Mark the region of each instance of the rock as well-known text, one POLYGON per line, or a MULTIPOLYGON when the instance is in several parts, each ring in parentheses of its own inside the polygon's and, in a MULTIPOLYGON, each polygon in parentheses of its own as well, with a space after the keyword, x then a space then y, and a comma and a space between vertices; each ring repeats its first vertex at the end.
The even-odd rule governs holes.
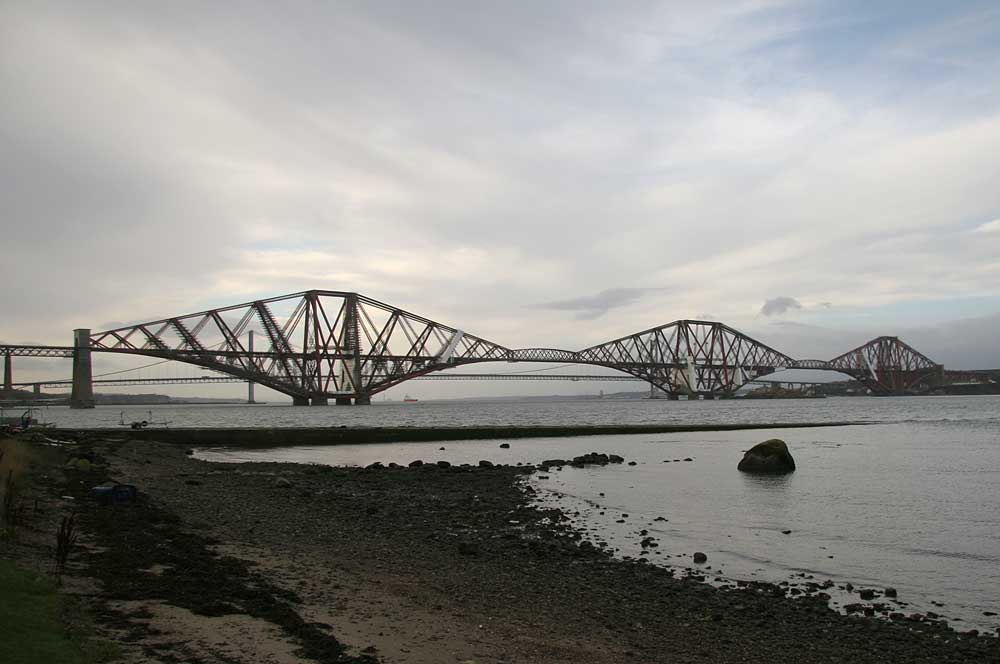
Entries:
POLYGON ((875 591, 872 589, 861 589, 859 593, 860 598, 864 600, 871 600, 875 598, 875 591))
POLYGON ((446 448, 442 446, 443 447, 439 447, 439 451, 444 451, 446 448))
POLYGON ((629 461, 628 464, 630 466, 636 466, 637 464, 637 462, 633 461, 629 461))
POLYGON ((609 463, 619 464, 624 462, 624 458, 620 456, 615 454, 608 455, 609 463))
POLYGON ((606 465, 610 462, 608 455, 594 452, 578 456, 573 458, 571 465, 578 467, 581 467, 585 465, 606 465))
POLYGON ((894 598, 898 596, 898 593, 896 589, 891 587, 886 587, 883 592, 884 596, 888 598, 894 598))
POLYGON ((291 488, 293 485, 291 481, 284 477, 279 477, 275 479, 274 485, 279 488, 291 488))
POLYGON ((437 467, 444 468, 450 468, 451 466, 450 462, 442 460, 441 460, 436 463, 437 467))
POLYGON ((423 461, 418 459, 419 460, 415 460, 408 464, 410 468, 411 467, 419 467, 425 464, 424 463, 423 461))
POLYGON ((189 455, 189 456, 194 454, 194 450, 189 448, 185 450, 185 455, 189 455))
POLYGON ((786 535, 791 534, 792 531, 787 529, 786 530, 782 530, 781 533, 786 535))
POLYGON ((501 443, 499 446, 499 448, 504 449, 508 449, 510 448, 510 444, 508 443, 501 443))
POLYGON ((707 555, 702 552, 695 552, 693 555, 693 562, 697 564, 702 564, 707 562, 707 555))
POLYGON ((491 468, 495 465, 493 463, 487 460, 480 460, 477 465, 481 468, 491 468))
POLYGON ((377 461, 365 467, 368 470, 376 470, 384 468, 383 467, 383 463, 377 461))
POLYGON ((746 452, 743 458, 738 465, 738 470, 743 472, 769 474, 783 474, 793 472, 796 468, 795 463, 784 441, 777 439, 770 439, 754 446, 746 452))

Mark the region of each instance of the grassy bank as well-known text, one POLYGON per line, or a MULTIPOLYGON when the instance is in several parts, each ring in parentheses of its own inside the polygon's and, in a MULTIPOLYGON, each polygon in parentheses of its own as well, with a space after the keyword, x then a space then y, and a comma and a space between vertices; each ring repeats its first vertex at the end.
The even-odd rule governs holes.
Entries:
POLYGON ((61 468, 65 454, 61 450, 22 439, 0 438, 0 661, 4 664, 54 663, 63 664, 87 664, 114 660, 118 652, 117 647, 106 641, 94 638, 95 630, 90 614, 77 598, 60 594, 56 579, 52 573, 54 566, 53 550, 57 520, 65 509, 51 493, 49 485, 61 468))
POLYGON ((63 605, 52 580, 21 570, 10 561, 0 560, 0 654, 0 661, 9 664, 48 664, 56 662, 70 664, 86 662, 80 648, 66 635, 61 618, 63 605))
POLYGON ((12 439, 0 440, 0 662, 7 664, 25 664, 57 662, 75 663, 82 662, 79 650, 66 634, 62 621, 62 603, 52 580, 20 568, 6 556, 24 556, 23 531, 25 525, 26 485, 29 479, 29 470, 37 455, 28 443, 12 439))

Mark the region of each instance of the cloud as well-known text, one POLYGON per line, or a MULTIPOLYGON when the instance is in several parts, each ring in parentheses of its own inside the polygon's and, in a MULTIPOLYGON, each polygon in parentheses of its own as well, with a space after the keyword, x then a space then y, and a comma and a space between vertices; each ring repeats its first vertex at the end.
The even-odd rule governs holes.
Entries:
POLYGON ((980 233, 1000 233, 1000 219, 995 219, 995 220, 985 223, 979 226, 975 230, 975 232, 980 233))
POLYGON ((612 309, 627 306, 637 301, 647 293, 657 289, 641 288, 614 288, 604 290, 593 295, 541 304, 540 307, 557 310, 578 311, 577 318, 583 320, 592 320, 602 316, 612 309))
POLYGON ((778 296, 765 301, 759 312, 761 315, 768 316, 782 315, 791 310, 799 310, 803 308, 800 302, 794 298, 787 296, 778 296))
MULTIPOLYGON (((30 275, 18 288, 0 292, 0 337, 68 344, 73 327, 99 328, 101 321, 149 320, 309 288, 352 290, 510 346, 582 347, 703 312, 740 329, 753 323, 763 297, 792 290, 809 322, 892 333, 899 303, 930 302, 918 314, 936 322, 956 317, 941 304, 966 297, 1000 298, 1000 219, 969 233, 970 220, 995 220, 1000 206, 1000 92, 991 75, 1000 68, 1000 15, 955 2, 917 9, 903 17, 863 3, 790 2, 552 3, 312 3, 275 13, 271 2, 243 2, 237 30, 227 10, 162 3, 0 3, 0 185, 9 274, 30 275), (668 285, 653 297, 640 288, 608 288, 626 283, 668 285)), ((796 309, 780 302, 759 309, 768 323, 796 309)))

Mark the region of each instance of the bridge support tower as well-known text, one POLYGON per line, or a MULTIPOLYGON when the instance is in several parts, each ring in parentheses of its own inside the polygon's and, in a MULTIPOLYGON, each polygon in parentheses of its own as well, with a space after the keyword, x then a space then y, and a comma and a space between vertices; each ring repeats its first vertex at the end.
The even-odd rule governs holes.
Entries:
POLYGON ((70 402, 70 407, 74 409, 89 409, 95 407, 92 379, 92 355, 90 341, 90 329, 82 328, 74 330, 74 344, 72 386, 70 402))
POLYGON ((3 391, 9 392, 13 390, 12 377, 12 357, 10 353, 4 355, 4 368, 3 391))
POLYGON ((293 406, 308 406, 310 402, 308 397, 298 396, 292 396, 292 402, 293 406))
POLYGON ((328 398, 325 396, 313 396, 310 401, 310 405, 315 406, 324 406, 328 405, 328 398))
POLYGON ((355 405, 359 406, 364 405, 371 405, 371 399, 370 395, 364 394, 359 394, 355 399, 355 405))
POLYGON ((339 406, 347 406, 351 405, 351 397, 335 397, 335 404, 339 406))

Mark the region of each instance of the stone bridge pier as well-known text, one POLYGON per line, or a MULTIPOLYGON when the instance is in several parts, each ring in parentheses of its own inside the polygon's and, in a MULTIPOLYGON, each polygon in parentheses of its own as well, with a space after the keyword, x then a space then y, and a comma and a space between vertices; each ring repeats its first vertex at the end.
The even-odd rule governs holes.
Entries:
POLYGON ((90 328, 74 329, 74 344, 72 386, 70 401, 70 407, 74 409, 89 409, 95 407, 92 379, 92 354, 90 340, 90 328))

